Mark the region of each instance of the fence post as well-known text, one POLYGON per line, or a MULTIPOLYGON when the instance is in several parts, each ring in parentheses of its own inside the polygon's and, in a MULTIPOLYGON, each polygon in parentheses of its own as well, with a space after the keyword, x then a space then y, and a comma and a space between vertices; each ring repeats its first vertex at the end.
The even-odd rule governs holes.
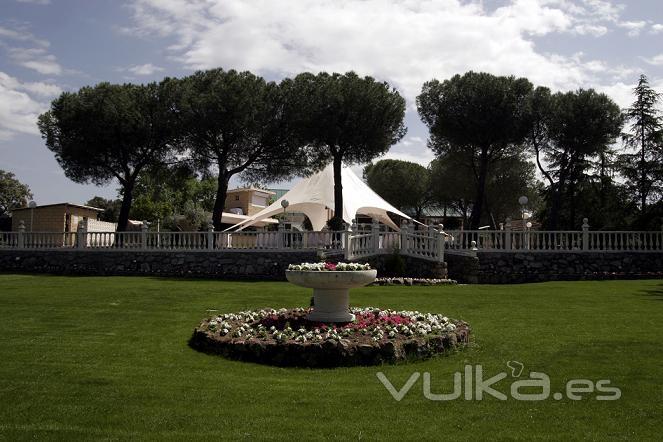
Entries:
POLYGON ((588 218, 583 218, 582 231, 582 250, 586 251, 589 250, 589 235, 588 228, 589 230, 588 218))
POLYGON ((26 228, 25 223, 22 219, 21 221, 20 219, 18 229, 17 248, 21 249, 25 248, 25 234, 26 228))
POLYGON ((143 220, 143 222, 141 226, 141 250, 146 250, 147 248, 147 238, 148 224, 146 220, 143 220))
POLYGON ((511 236, 512 228, 512 222, 511 218, 506 218, 506 223, 504 228, 505 240, 504 245, 506 250, 511 250, 512 248, 512 234, 511 236))
POLYGON ((285 230, 285 226, 282 222, 278 224, 277 246, 278 249, 283 249, 285 245, 285 236, 286 234, 285 230))
POLYGON ((443 228, 444 228, 443 224, 439 224, 439 229, 437 235, 437 257, 439 262, 443 262, 444 260, 445 237, 445 236, 443 228))
POLYGON ((378 253, 380 248, 379 239, 379 223, 377 219, 373 219, 372 221, 371 228, 372 247, 374 254, 378 253))
POLYGON ((214 225, 211 223, 208 224, 207 239, 207 249, 209 250, 213 250, 214 248, 214 225))
POLYGON ((82 249, 86 247, 87 243, 86 238, 86 230, 87 230, 84 222, 83 221, 79 221, 77 228, 77 232, 76 245, 78 249, 82 249))
POLYGON ((407 220, 403 220, 401 224, 400 241, 400 253, 403 254, 407 254, 407 241, 408 225, 407 220))
POLYGON ((345 247, 344 254, 345 260, 350 260, 354 257, 353 250, 354 246, 353 244, 354 240, 352 235, 358 233, 358 227, 356 219, 353 219, 351 224, 345 234, 345 247))

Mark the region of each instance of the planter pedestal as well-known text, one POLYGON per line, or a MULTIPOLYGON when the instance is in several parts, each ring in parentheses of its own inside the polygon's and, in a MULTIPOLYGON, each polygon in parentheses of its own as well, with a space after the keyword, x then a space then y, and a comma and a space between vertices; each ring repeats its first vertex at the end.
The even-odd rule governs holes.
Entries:
POLYGON ((308 320, 318 322, 352 322, 356 317, 349 312, 349 289, 367 285, 374 281, 377 274, 377 270, 347 271, 292 271, 288 270, 285 275, 289 282, 304 287, 313 288, 314 307, 307 317, 308 320))
POLYGON ((325 322, 349 322, 354 321, 356 315, 349 313, 349 289, 328 289, 314 288, 313 292, 314 304, 313 311, 307 317, 308 321, 325 322))

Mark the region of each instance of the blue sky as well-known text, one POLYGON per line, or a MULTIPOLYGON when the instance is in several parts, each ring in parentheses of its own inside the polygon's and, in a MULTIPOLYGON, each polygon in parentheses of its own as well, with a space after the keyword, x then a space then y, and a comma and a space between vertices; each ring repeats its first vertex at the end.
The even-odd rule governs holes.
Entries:
POLYGON ((69 182, 42 141, 35 125, 36 118, 60 92, 103 81, 120 82, 145 82, 214 67, 248 69, 274 80, 306 71, 357 71, 390 82, 406 97, 408 134, 386 157, 428 163, 433 155, 426 147, 427 132, 417 117, 414 100, 423 82, 432 78, 442 79, 470 70, 529 77, 533 83, 561 90, 593 87, 608 94, 623 107, 631 102, 630 91, 641 73, 647 74, 653 86, 663 93, 663 14, 658 0, 609 1, 605 0, 251 0, 0 0, 0 169, 11 171, 32 188, 37 203, 83 202, 95 195, 115 197, 117 186, 99 187, 69 182))

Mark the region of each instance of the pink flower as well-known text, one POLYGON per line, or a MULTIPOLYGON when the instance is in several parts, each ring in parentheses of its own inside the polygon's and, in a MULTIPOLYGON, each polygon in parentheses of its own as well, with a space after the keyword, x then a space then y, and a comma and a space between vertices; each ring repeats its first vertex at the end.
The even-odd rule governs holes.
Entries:
POLYGON ((330 262, 326 262, 325 265, 325 269, 331 271, 335 271, 336 269, 336 264, 330 262))

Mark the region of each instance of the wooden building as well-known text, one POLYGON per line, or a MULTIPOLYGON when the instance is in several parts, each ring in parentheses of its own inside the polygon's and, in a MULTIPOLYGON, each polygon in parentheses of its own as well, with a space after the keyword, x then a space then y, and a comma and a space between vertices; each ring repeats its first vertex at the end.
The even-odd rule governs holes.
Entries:
POLYGON ((80 221, 97 220, 99 215, 104 210, 97 208, 83 205, 68 203, 60 203, 56 204, 41 205, 33 208, 26 208, 14 209, 12 212, 12 231, 18 231, 20 222, 23 221, 25 226, 26 232, 75 232, 80 221))

